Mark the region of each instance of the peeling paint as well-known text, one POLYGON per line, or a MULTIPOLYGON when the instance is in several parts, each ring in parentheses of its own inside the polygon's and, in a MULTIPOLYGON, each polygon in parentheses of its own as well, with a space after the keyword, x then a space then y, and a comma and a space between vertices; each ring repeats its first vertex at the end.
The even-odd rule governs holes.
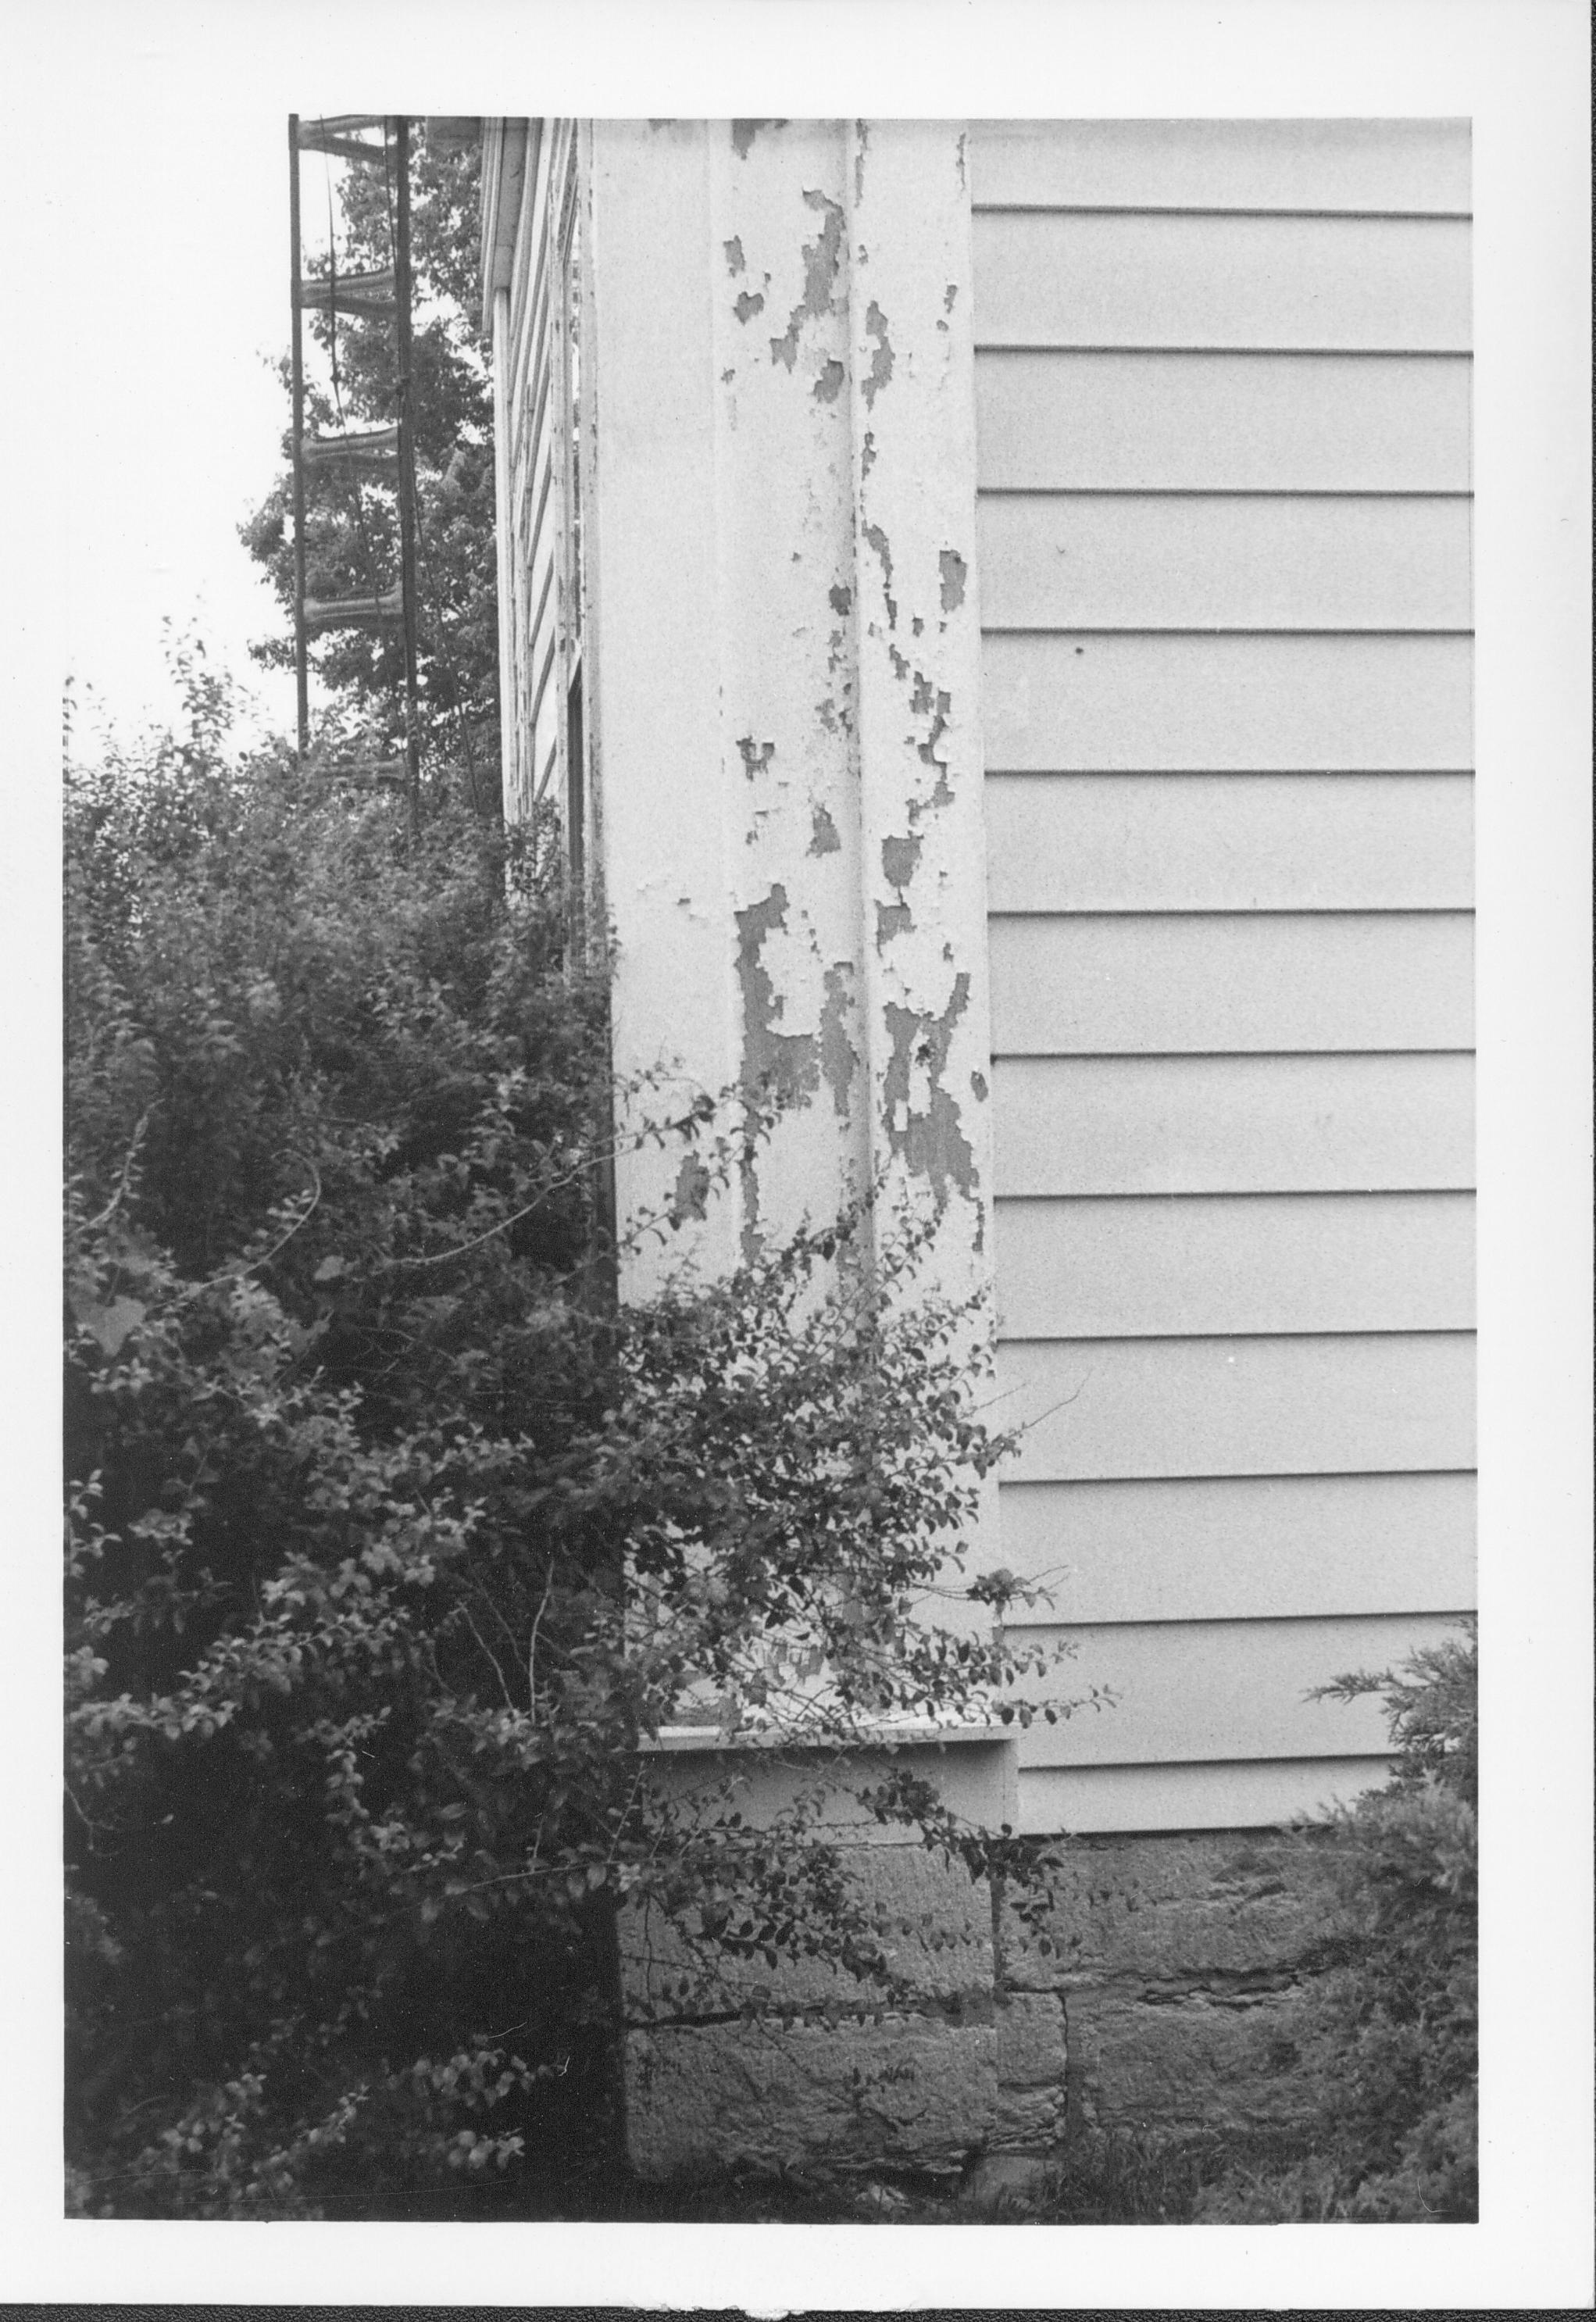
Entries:
POLYGON ((839 395, 846 376, 844 365, 834 358, 828 358, 824 364, 812 389, 815 398, 825 403, 834 403, 839 395))
POLYGON ((730 123, 732 145, 739 160, 746 160, 758 132, 762 128, 785 126, 785 121, 780 119, 734 119, 730 123))
POLYGON ((861 1060, 844 1028, 844 1019, 852 1005, 850 988, 853 974, 852 962, 839 961, 825 973, 825 998, 821 1015, 819 1036, 821 1076, 832 1092, 834 1109, 838 1117, 846 1120, 850 1111, 850 1088, 861 1060))
POLYGON ((986 1077, 978 1070, 971 1073, 971 1084, 972 1091, 978 1101, 986 1102, 989 1096, 989 1086, 986 1077))
MULTIPOLYGON (((841 840, 832 816, 825 805, 814 804, 811 809, 812 835, 807 852, 811 856, 819 856, 841 851, 841 840)), ((822 705, 822 714, 832 710, 832 705, 828 702, 822 705)), ((834 711, 830 721, 834 729, 834 711)))
POLYGON ((720 374, 722 383, 730 384, 735 379, 735 370, 734 367, 724 370, 720 374))
POLYGON ((746 775, 751 781, 768 768, 774 755, 775 744, 770 741, 756 745, 752 736, 738 738, 737 745, 746 775))
POLYGON ((734 236, 723 243, 723 249, 727 263, 729 271, 734 277, 744 271, 745 261, 740 236, 734 236))
POLYGON ((861 473, 862 481, 869 477, 877 457, 873 431, 866 430, 862 449, 861 473))
POLYGON ((844 584, 838 583, 833 585, 828 591, 828 600, 834 611, 840 617, 846 617, 852 608, 853 596, 852 589, 844 584))
POLYGON ((835 734, 839 729, 839 718, 834 702, 828 697, 816 705, 816 715, 822 727, 826 732, 835 734))
MULTIPOLYGON (((917 712, 931 715, 931 728, 927 738, 917 746, 917 754, 923 763, 935 771, 936 780, 929 803, 943 808, 952 803, 953 794, 947 780, 947 760, 937 755, 937 748, 947 730, 953 703, 949 690, 934 688, 922 672, 916 671, 916 686, 911 706, 917 712)), ((911 805, 910 821, 917 819, 919 809, 911 805)))
POLYGON ((958 284, 950 282, 945 288, 944 300, 944 314, 952 315, 958 293, 958 284))
POLYGON ((775 883, 763 901, 735 912, 738 938, 736 974, 742 998, 743 1047, 740 1083, 743 1095, 745 1132, 739 1172, 743 1199, 742 1241, 744 1260, 752 1264, 759 1248, 760 1192, 756 1163, 755 1132, 762 1108, 772 1099, 780 1105, 807 1103, 819 1085, 819 1055, 816 1035, 784 1035, 774 1029, 786 1007, 760 956, 768 935, 785 928, 789 898, 784 884, 775 883))
POLYGON ((876 553, 881 564, 883 576, 883 590, 889 627, 896 629, 897 604, 891 593, 893 565, 889 544, 882 528, 878 523, 862 526, 862 536, 876 553))
POLYGON ((959 608, 963 604, 969 569, 965 561, 955 550, 944 549, 939 553, 941 607, 944 612, 948 613, 959 608))
POLYGON ((672 1225, 678 1227, 690 1220, 702 1220, 707 1215, 708 1196, 715 1182, 709 1170, 698 1155, 689 1154, 683 1157, 672 1193, 670 1213, 672 1225))
POLYGON ((870 128, 867 121, 861 119, 856 122, 857 142, 854 161, 854 196, 856 203, 863 199, 864 166, 870 140, 870 128))
POLYGON ((899 891, 912 881, 922 849, 922 842, 917 836, 888 836, 881 842, 881 859, 883 873, 889 884, 899 891))
POLYGON ((862 383, 862 392, 868 410, 872 409, 876 396, 891 379, 895 362, 895 354, 887 335, 887 319, 878 303, 872 298, 867 309, 865 319, 865 335, 876 341, 869 374, 862 383))
POLYGON ((911 624, 911 634, 914 637, 917 638, 924 635, 925 624, 920 616, 917 615, 912 617, 911 624))
POLYGON ((744 291, 740 293, 734 304, 734 311, 739 322, 744 325, 763 310, 765 302, 762 293, 744 291))
POLYGON ((888 906, 877 901, 876 906, 876 946, 879 952, 884 951, 887 946, 899 935, 913 931, 915 924, 910 906, 901 901, 888 906))
MULTIPOLYGON (((962 1132, 959 1108, 942 1083, 955 1028, 969 1002, 971 976, 962 971, 956 976, 948 1005, 940 1016, 889 1002, 883 1015, 892 1048, 882 1083, 887 1134, 891 1147, 912 1175, 923 1178, 931 1185, 939 1215, 953 1188, 973 1198, 979 1180, 972 1148, 962 1132), (915 1106, 917 1072, 925 1074, 923 1108, 915 1106)), ((976 1228, 978 1249, 984 1231, 984 1215, 976 1228)))
POLYGON ((790 372, 795 367, 799 336, 806 321, 821 317, 829 311, 841 261, 844 215, 841 206, 821 192, 807 188, 802 196, 806 205, 822 213, 824 223, 816 242, 804 245, 805 279, 803 296, 791 311, 784 335, 771 340, 772 363, 782 363, 790 372))

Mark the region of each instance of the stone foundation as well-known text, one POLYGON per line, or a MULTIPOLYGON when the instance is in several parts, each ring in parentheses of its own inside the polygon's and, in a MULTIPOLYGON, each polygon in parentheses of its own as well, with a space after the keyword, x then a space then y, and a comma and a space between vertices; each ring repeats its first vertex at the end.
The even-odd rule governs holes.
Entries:
POLYGON ((1308 2097, 1293 2073, 1295 2018, 1320 1960, 1324 1911, 1305 1845, 1283 1833, 1082 1838, 1063 1843, 1054 1906, 1042 1927, 1028 1930, 980 1883, 911 1845, 862 1842, 853 1851, 856 1884, 885 1919, 894 1983, 892 1999, 831 1968, 801 1963, 773 1975, 727 1963, 719 2006, 673 2013, 671 1997, 687 1955, 676 1931, 634 1912, 623 1928, 629 2149, 634 2167, 651 2180, 741 2167, 944 2175, 975 2209, 1047 2168, 1067 2170, 1071 2143, 1110 2131, 1181 2137, 1287 2128, 1308 2114, 1308 2097))
POLYGON ((1292 2071, 1294 2022, 1321 1956, 1324 1904, 1305 1845, 1285 1833, 1221 1833, 1086 1838, 1066 1843, 1054 1907, 1041 1933, 1051 1949, 1004 1914, 999 1975, 1006 1992, 1055 1997, 1067 2029, 1066 2127, 1070 2135, 1112 2129, 1172 2135, 1236 2133, 1288 2125, 1305 2116, 1309 2099, 1292 2071))

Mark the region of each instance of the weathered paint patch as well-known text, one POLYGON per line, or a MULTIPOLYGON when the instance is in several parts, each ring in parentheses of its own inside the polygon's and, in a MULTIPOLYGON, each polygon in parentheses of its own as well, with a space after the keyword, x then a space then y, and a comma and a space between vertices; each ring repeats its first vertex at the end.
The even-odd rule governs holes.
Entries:
POLYGON ((739 160, 746 160, 758 132, 762 128, 771 127, 780 128, 787 124, 783 119, 734 119, 730 123, 732 145, 739 160))
POLYGON ((807 205, 823 214, 823 224, 816 241, 804 246, 805 282, 802 297, 791 311, 785 334, 770 341, 772 362, 784 364, 789 372, 794 369, 800 334, 806 322, 825 315, 830 309, 842 256, 844 221, 843 208, 823 193, 807 188, 802 197, 807 205))
POLYGON ((828 600, 834 611, 840 617, 846 617, 852 608, 853 596, 852 589, 843 583, 833 584, 828 592, 828 600))
POLYGON ((821 1077, 831 1091, 834 1112, 844 1120, 849 1115, 851 1084, 860 1065, 860 1057, 844 1028, 845 1019, 852 1006, 851 986, 853 974, 852 962, 839 961, 826 971, 824 981, 825 997, 821 1013, 819 1034, 821 1077))
POLYGON ((734 236, 723 243, 723 249, 727 263, 729 271, 734 277, 744 271, 745 261, 740 236, 734 236))
MULTIPOLYGON (((825 805, 816 804, 811 809, 812 833, 807 852, 810 856, 819 856, 841 851, 841 840, 832 816, 825 805)), ((820 706, 824 721, 825 712, 832 712, 829 723, 834 726, 834 712, 828 702, 820 706)))
POLYGON ((891 592, 893 564, 889 544, 881 526, 872 523, 862 527, 862 536, 875 553, 881 564, 883 578, 883 593, 888 613, 889 628, 896 628, 897 605, 891 592))
POLYGON ((989 1096, 989 1086, 986 1077, 979 1071, 972 1071, 971 1074, 971 1084, 972 1091, 978 1101, 986 1102, 989 1096))
POLYGON ((763 310, 765 302, 762 293, 743 291, 739 294, 734 304, 734 311, 739 322, 744 325, 763 310))
POLYGON ((965 561, 956 551, 945 549, 939 553, 940 593, 942 611, 948 613, 959 608, 963 604, 968 575, 968 566, 965 561))
POLYGON ((899 891, 912 881, 921 854, 923 842, 916 836, 886 837, 881 844, 881 859, 883 873, 889 884, 899 891))
POLYGON ((752 736, 738 738, 737 745, 745 773, 751 781, 768 768, 774 755, 775 746, 774 742, 755 743, 752 736))
POLYGON ((896 356, 887 334, 887 319, 878 303, 871 298, 866 312, 865 334, 876 342, 871 356, 870 371, 862 383, 862 392, 868 410, 872 409, 876 396, 891 379, 896 356))
POLYGON ((952 315, 958 293, 958 284, 950 282, 945 288, 944 300, 944 314, 952 315))
POLYGON ((912 932, 915 925, 910 906, 900 901, 889 906, 877 901, 876 906, 876 944, 878 951, 884 951, 888 945, 901 934, 912 932))
POLYGON ((844 366, 834 358, 827 358, 824 364, 812 389, 815 398, 824 403, 835 403, 846 377, 844 366))
POLYGON ((672 1225, 678 1227, 690 1220, 701 1220, 707 1216, 708 1197, 714 1183, 710 1171, 698 1155, 689 1154, 682 1160, 672 1193, 670 1215, 672 1225))
MULTIPOLYGON (((972 1148, 962 1130, 960 1109, 943 1083, 954 1029, 969 1001, 971 978, 962 971, 957 974, 949 1003, 940 1016, 888 1002, 883 1015, 891 1047, 882 1085, 886 1130, 891 1147, 912 1175, 925 1179, 932 1189, 939 1215, 953 1189, 973 1197, 979 1180, 972 1148), (917 1074, 924 1074, 924 1103, 917 1105, 917 1074)), ((978 1248, 985 1219, 977 1229, 978 1248)))
POLYGON ((816 1035, 782 1033, 775 1029, 784 1011, 785 1000, 776 990, 761 955, 770 934, 785 928, 789 900, 785 886, 774 883, 764 900, 735 913, 738 944, 736 972, 742 1001, 743 1036, 740 1083, 743 1098, 744 1132, 739 1173, 743 1200, 742 1240, 744 1260, 752 1263, 759 1248, 760 1193, 756 1162, 758 1128, 762 1115, 772 1101, 779 1108, 808 1103, 819 1083, 819 1054, 816 1035))
POLYGON ((862 480, 868 478, 876 461, 877 453, 873 431, 866 429, 862 448, 861 472, 862 480))
MULTIPOLYGON (((944 807, 952 803, 953 794, 947 780, 947 760, 937 755, 937 748, 947 729, 952 705, 950 693, 945 690, 936 690, 934 705, 929 701, 922 705, 932 711, 932 725, 927 739, 917 745, 917 754, 924 763, 935 770, 936 777, 930 801, 933 806, 944 807)), ((911 821, 917 818, 921 808, 912 804, 909 810, 911 821)), ((917 699, 916 708, 922 707, 917 699)))

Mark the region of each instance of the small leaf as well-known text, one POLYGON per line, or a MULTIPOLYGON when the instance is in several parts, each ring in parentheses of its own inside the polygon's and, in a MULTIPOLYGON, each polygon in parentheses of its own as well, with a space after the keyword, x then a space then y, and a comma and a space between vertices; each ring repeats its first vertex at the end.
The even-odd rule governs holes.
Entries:
POLYGON ((124 1296, 105 1306, 87 1305, 77 1310, 78 1323, 94 1336, 108 1357, 114 1357, 131 1332, 143 1321, 147 1310, 142 1303, 124 1296))
POLYGON ((342 1277, 347 1271, 346 1259, 335 1255, 331 1255, 322 1260, 315 1271, 313 1280, 317 1283, 330 1282, 342 1277))

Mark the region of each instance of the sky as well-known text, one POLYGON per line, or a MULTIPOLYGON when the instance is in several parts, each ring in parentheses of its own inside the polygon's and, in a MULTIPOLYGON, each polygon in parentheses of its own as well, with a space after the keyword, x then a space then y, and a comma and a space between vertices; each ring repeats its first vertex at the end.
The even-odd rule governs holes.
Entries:
MULTIPOLYGON (((269 490, 278 467, 287 401, 269 366, 287 350, 289 336, 287 172, 284 117, 242 107, 165 126, 145 108, 130 106, 106 117, 63 187, 59 226, 67 248, 94 253, 93 302, 78 317, 81 348, 61 381, 73 455, 67 476, 64 649, 75 682, 101 698, 117 722, 134 724, 169 707, 165 624, 193 629, 259 699, 262 723, 287 730, 295 716, 292 672, 260 671, 247 657, 251 641, 285 631, 282 612, 236 532, 269 490)), ((321 197, 319 160, 306 160, 306 187, 321 197)))
POLYGON ((0 1237, 0 1404, 23 1455, 7 1463, 7 1616, 13 1636, 53 1636, 59 1606, 43 1543, 59 1522, 51 1377, 59 1317, 57 781, 60 680, 70 668, 123 726, 163 712, 162 621, 197 622, 214 654, 257 690, 264 722, 289 725, 293 684, 252 671, 246 646, 281 621, 235 535, 275 474, 286 407, 267 367, 289 332, 286 114, 372 108, 626 114, 1470 114, 1476 123, 1479 313, 1482 1453, 1486 1718, 1487 2218, 1479 2229, 1366 2229, 1306 2252, 1294 2228, 1255 2235, 1119 2233, 1072 2239, 1067 2260, 1050 2236, 855 2235, 674 2230, 668 2251, 632 2229, 546 2228, 534 2245, 464 2228, 259 2230, 60 2226, 56 2169, 59 1809, 50 1789, 51 1653, 18 1651, 1 1695, 11 1882, 44 1903, 0 1918, 9 2101, 0 2111, 0 2235, 13 2298, 670 2299, 679 2305, 1173 2305, 1584 2308, 1589 2255, 1589 1861, 1553 1723, 1589 1704, 1588 1364, 1588 18, 1574 0, 0 0, 0 303, 5 461, 0 471, 0 1052, 7 1067, 6 1233, 0 1237), (1491 1923, 1510 1893, 1536 1906, 1491 1923))

